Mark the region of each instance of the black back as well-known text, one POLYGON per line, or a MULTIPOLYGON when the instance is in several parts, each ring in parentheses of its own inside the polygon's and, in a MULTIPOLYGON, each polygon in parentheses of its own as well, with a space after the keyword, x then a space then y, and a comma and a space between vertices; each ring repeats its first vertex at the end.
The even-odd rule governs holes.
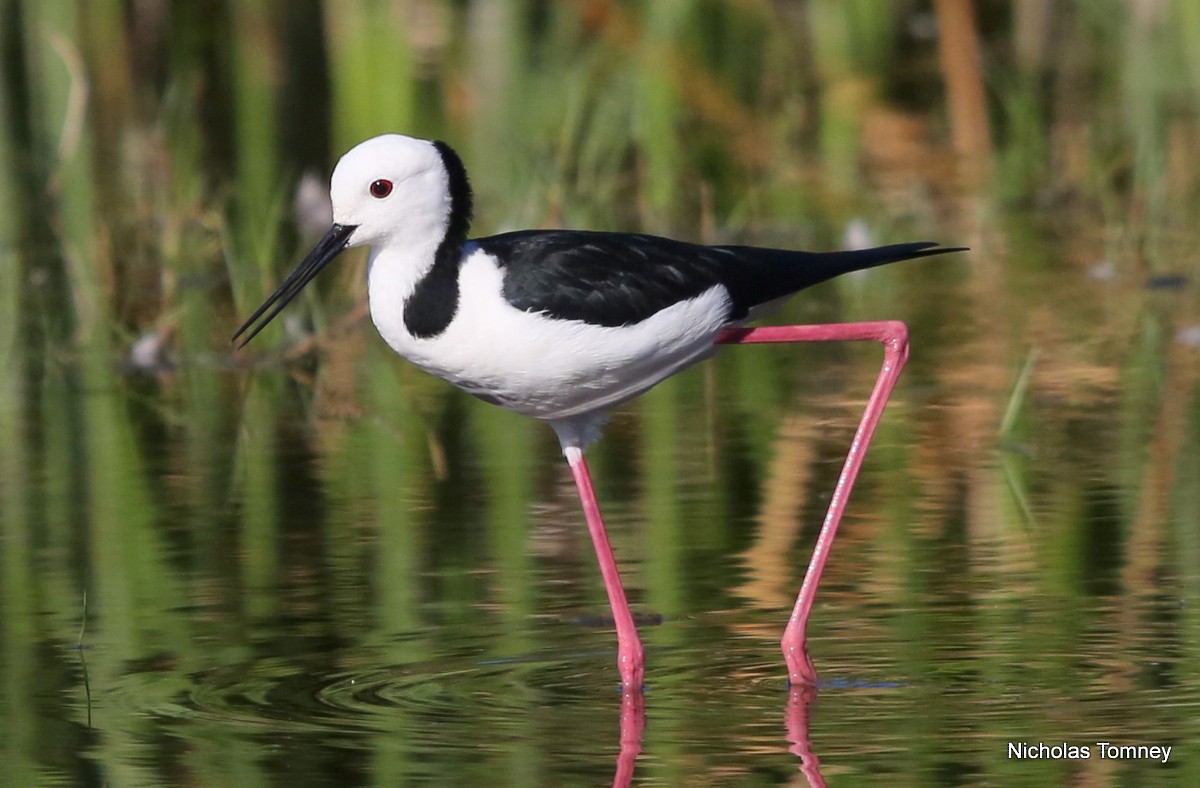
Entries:
POLYGON ((675 303, 697 296, 716 285, 724 286, 732 299, 729 321, 744 320, 750 309, 847 272, 911 258, 956 251, 929 243, 909 243, 858 251, 813 253, 745 246, 704 246, 650 235, 559 230, 514 232, 475 240, 483 250, 496 257, 505 268, 504 297, 517 308, 558 318, 609 326, 630 325, 641 321, 675 303))
POLYGON ((655 236, 613 233, 553 230, 514 232, 475 240, 484 251, 495 256, 505 268, 503 297, 517 308, 562 319, 580 320, 598 325, 615 326, 634 324, 679 301, 692 298, 722 282, 721 273, 726 252, 655 236))

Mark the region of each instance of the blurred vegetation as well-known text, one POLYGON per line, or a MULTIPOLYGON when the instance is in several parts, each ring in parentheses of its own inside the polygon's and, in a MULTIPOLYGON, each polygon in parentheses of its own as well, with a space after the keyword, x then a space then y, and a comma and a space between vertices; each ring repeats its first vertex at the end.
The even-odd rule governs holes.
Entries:
MULTIPOLYGON (((51 233, 64 258, 45 269, 71 309, 48 309, 44 319, 82 332, 115 325, 133 333, 193 310, 188 291, 200 289, 217 308, 245 310, 299 251, 292 205, 299 177, 309 171, 323 181, 337 155, 361 139, 388 130, 445 138, 463 150, 481 193, 480 232, 525 225, 570 224, 754 237, 774 222, 796 243, 837 244, 810 225, 842 222, 890 194, 897 202, 879 214, 929 228, 917 195, 983 196, 992 207, 1030 208, 1099 227, 1105 253, 1121 268, 1155 268, 1187 232, 1197 196, 1196 135, 1200 35, 1193 5, 1159 0, 981 3, 975 20, 969 3, 783 2, 421 2, 145 2, 9 2, 5 4, 5 160, 9 166, 5 242, 15 249, 51 233), (942 7, 969 11, 949 14, 951 39, 934 40, 942 7)), ((361 297, 361 276, 344 276, 338 285, 343 299, 361 297)), ((211 347, 224 333, 223 313, 211 336, 187 337, 211 347)))
MULTIPOLYGON (((247 353, 232 355, 226 338, 302 253, 323 219, 319 198, 336 157, 364 137, 394 131, 445 139, 463 154, 477 191, 477 234, 541 225, 641 230, 693 238, 814 248, 928 238, 973 247, 969 257, 895 267, 829 284, 790 305, 781 322, 903 318, 913 326, 914 356, 866 468, 813 620, 819 668, 860 670, 865 641, 890 653, 925 715, 846 719, 822 733, 819 707, 812 739, 823 762, 923 783, 949 769, 966 781, 1122 784, 1153 765, 1017 764, 1004 758, 1003 737, 1131 736, 1195 747, 1200 683, 1200 432, 1196 225, 1200 188, 1200 4, 1183 0, 628 0, 0 0, 0 708, 0 748, 14 785, 55 782, 265 784, 278 772, 337 774, 343 741, 298 729, 269 752, 254 732, 283 721, 239 707, 205 708, 229 677, 264 683, 301 673, 339 677, 357 670, 439 671, 447 654, 502 660, 573 652, 580 630, 543 619, 605 607, 573 497, 548 430, 476 402, 392 359, 364 319, 363 258, 349 255, 247 353), (993 707, 996 686, 1028 692, 1036 700, 993 707)), ((642 758, 654 781, 688 784, 687 744, 720 729, 654 665, 700 659, 744 633, 768 661, 877 360, 872 348, 745 349, 677 378, 617 414, 592 463, 630 584, 643 607, 674 620, 701 611, 733 611, 692 627, 650 629, 650 677, 665 689, 642 758)), ((518 663, 506 732, 515 745, 465 762, 421 749, 429 716, 393 707, 371 726, 358 781, 392 784, 432 769, 443 780, 538 784, 605 772, 608 748, 551 758, 562 725, 579 741, 611 742, 609 709, 539 720, 546 705, 578 700, 546 689, 518 663)), ((491 738, 475 724, 467 693, 449 726, 465 742, 491 738)), ((753 774, 764 744, 748 740, 724 766, 753 774)), ((610 634, 583 633, 603 653, 585 667, 604 682, 610 634)), ((1164 775, 1196 784, 1195 749, 1164 775)))

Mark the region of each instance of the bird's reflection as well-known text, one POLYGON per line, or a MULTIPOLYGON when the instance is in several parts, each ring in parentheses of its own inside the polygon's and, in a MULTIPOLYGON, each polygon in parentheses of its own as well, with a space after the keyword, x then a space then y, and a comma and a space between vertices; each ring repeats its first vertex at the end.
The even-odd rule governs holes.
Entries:
POLYGON ((820 762, 812 749, 809 731, 809 708, 817 693, 816 687, 810 685, 794 684, 790 689, 785 715, 785 721, 787 733, 787 740, 790 744, 789 751, 800 758, 800 770, 812 788, 823 788, 826 784, 820 772, 820 762))
MULTIPOLYGON (((820 761, 812 749, 809 731, 809 709, 818 692, 812 685, 793 685, 790 690, 785 712, 785 721, 789 751, 800 758, 800 770, 811 788, 824 788, 827 784, 820 772, 820 761)), ((620 746, 613 783, 614 788, 626 788, 631 785, 637 758, 641 752, 645 721, 645 696, 639 692, 623 692, 620 719, 620 746)))
POLYGON ((630 785, 634 773, 636 758, 640 754, 645 723, 645 706, 644 695, 640 692, 624 691, 622 695, 622 701, 620 719, 620 749, 617 759, 616 770, 613 783, 614 788, 625 788, 630 785))

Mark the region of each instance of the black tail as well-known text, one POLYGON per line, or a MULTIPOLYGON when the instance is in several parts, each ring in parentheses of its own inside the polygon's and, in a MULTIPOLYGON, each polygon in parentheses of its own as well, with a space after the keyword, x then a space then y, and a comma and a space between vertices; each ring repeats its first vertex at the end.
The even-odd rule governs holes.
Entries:
POLYGON ((846 273, 867 269, 893 262, 968 250, 963 247, 939 247, 935 242, 914 242, 867 249, 818 253, 754 247, 736 246, 717 247, 736 256, 736 272, 732 264, 725 285, 730 290, 737 312, 744 313, 754 306, 778 299, 846 273))

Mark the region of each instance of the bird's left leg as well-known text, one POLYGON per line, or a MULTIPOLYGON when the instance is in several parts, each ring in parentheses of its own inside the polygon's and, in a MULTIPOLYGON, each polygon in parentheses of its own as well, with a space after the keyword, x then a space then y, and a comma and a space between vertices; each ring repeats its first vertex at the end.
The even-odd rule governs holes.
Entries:
POLYGON ((855 434, 837 482, 797 599, 781 641, 791 683, 816 686, 817 676, 807 649, 806 631, 817 588, 850 494, 875 430, 907 359, 909 348, 907 327, 900 321, 871 322, 801 326, 773 326, 727 329, 714 340, 719 344, 735 344, 870 340, 881 342, 884 347, 883 363, 875 385, 855 434))
POLYGON ((582 450, 577 446, 566 445, 563 450, 573 475, 584 511, 612 611, 618 639, 618 666, 622 682, 622 690, 626 693, 640 693, 643 687, 644 673, 644 651, 627 601, 582 450))

